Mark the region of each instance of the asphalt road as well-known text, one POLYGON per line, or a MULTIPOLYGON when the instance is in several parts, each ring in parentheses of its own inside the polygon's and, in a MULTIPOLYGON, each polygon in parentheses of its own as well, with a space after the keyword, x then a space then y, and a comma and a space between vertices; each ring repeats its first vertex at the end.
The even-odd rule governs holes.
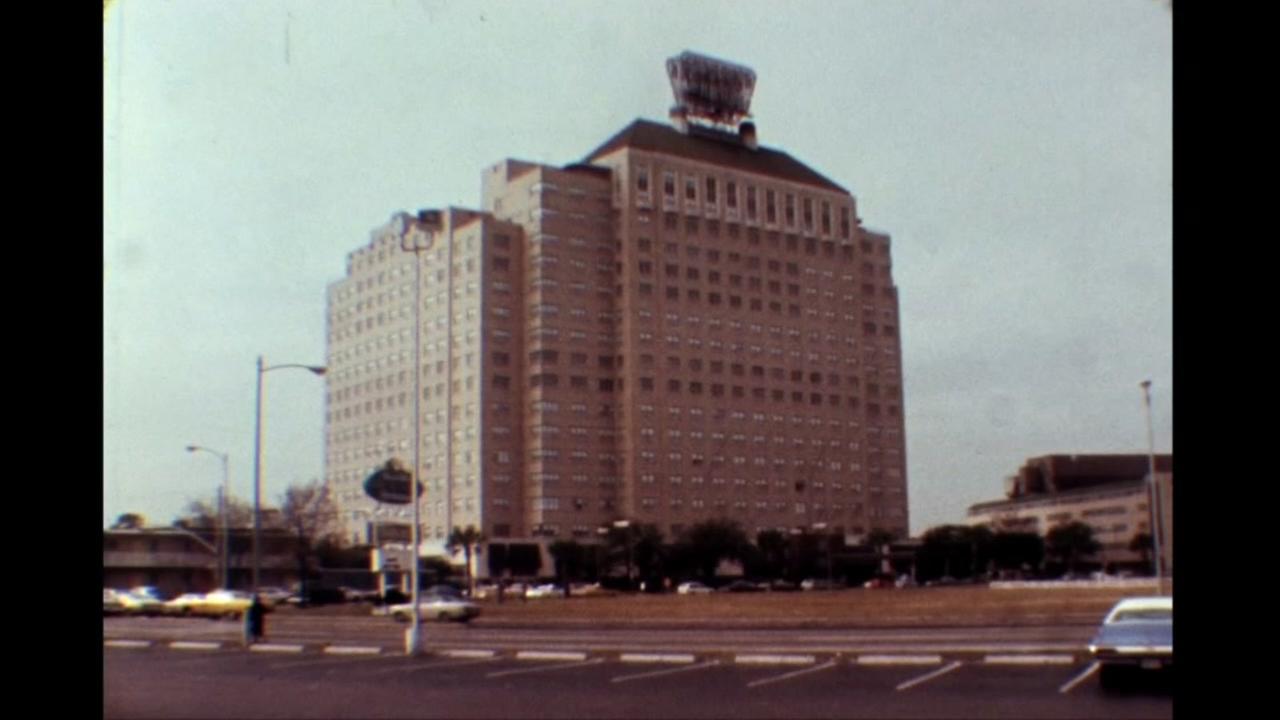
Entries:
POLYGON ((877 664, 867 656, 821 655, 798 664, 745 655, 635 662, 616 654, 583 653, 575 657, 470 651, 410 658, 399 655, 342 655, 234 649, 184 650, 156 643, 135 647, 104 647, 104 718, 762 718, 1168 718, 1174 713, 1169 678, 1138 683, 1122 692, 1102 692, 1089 661, 1040 665, 996 664, 975 656, 919 664, 877 664))
MULTIPOLYGON (((1083 654, 1095 625, 1068 625, 1000 627, 865 629, 723 628, 703 625, 610 627, 554 626, 527 627, 487 623, 483 618, 468 625, 453 623, 426 623, 423 628, 426 647, 431 650, 474 648, 514 651, 524 649, 582 650, 591 652, 672 651, 701 653, 756 652, 843 654, 875 652, 917 652, 952 653, 1014 652, 1083 654)), ((387 617, 290 614, 268 614, 266 622, 267 638, 272 642, 322 646, 333 644, 403 648, 405 625, 387 617)), ((106 639, 165 641, 188 640, 238 643, 243 635, 239 622, 202 619, 112 617, 102 621, 106 639)))

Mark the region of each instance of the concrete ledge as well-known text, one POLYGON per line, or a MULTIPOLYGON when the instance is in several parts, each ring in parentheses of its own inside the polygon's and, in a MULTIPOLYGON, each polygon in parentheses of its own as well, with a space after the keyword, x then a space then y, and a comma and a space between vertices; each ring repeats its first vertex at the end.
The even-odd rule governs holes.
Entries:
POLYGON ((695 656, 691 654, 661 654, 639 653, 624 653, 619 656, 619 661, 625 663, 661 663, 690 664, 695 661, 695 656))
POLYGON ((518 660, 556 660, 569 661, 576 660, 578 661, 585 660, 588 655, 584 652, 539 651, 518 651, 515 657, 518 660))
POLYGON ((942 660, 941 655, 862 655, 857 658, 857 664, 864 665, 932 665, 941 664, 942 660))
POLYGON ((816 658, 811 655, 786 655, 764 654, 737 654, 733 661, 738 664, 766 664, 799 665, 813 664, 816 658))

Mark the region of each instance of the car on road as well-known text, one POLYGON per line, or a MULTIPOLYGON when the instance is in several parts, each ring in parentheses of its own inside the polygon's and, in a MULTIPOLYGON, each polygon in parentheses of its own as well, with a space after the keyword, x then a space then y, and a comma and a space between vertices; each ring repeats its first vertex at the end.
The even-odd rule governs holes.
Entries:
POLYGON ((677 586, 677 594, 683 595, 700 594, 709 594, 713 592, 713 589, 697 581, 688 581, 677 586))
POLYGON ((1110 610, 1088 645, 1089 652, 1099 665, 1099 679, 1104 688, 1114 687, 1123 677, 1136 671, 1160 671, 1172 669, 1173 660, 1173 597, 1139 597, 1123 599, 1110 610))
POLYGON ((280 587, 263 587, 259 588, 258 593, 265 605, 273 606, 285 603, 289 597, 293 594, 290 590, 280 587))
POLYGON ((136 590, 104 589, 104 614, 120 614, 152 616, 162 614, 163 610, 163 602, 147 592, 140 592, 136 590))
POLYGON ((800 588, 805 591, 820 591, 837 589, 838 585, 833 581, 815 578, 807 578, 800 583, 800 588))
MULTIPOLYGON (((426 620, 468 622, 480 614, 480 606, 466 599, 438 594, 422 594, 419 599, 419 614, 421 619, 426 620)), ((409 622, 412 618, 413 606, 410 602, 390 606, 385 612, 393 618, 402 622, 409 622)))
POLYGON ((122 596, 124 593, 116 589, 104 588, 103 593, 103 615, 117 615, 126 613, 128 608, 128 603, 122 596))

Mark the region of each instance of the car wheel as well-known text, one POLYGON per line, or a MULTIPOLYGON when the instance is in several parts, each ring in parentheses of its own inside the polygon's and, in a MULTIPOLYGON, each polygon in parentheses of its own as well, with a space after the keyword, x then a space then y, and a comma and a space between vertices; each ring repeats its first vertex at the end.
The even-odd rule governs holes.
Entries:
POLYGON ((1099 675, 1099 682, 1102 689, 1108 691, 1117 689, 1121 684, 1122 677, 1124 668, 1112 665, 1104 665, 1100 666, 1099 675))

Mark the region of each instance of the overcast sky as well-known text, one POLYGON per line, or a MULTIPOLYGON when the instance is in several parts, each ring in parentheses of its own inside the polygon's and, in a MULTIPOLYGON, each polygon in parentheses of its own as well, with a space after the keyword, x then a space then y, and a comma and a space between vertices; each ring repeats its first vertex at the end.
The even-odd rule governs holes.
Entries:
MULTIPOLYGON (((1152 379, 1156 451, 1172 452, 1172 17, 1161 0, 904 0, 900 2, 662 2, 350 0, 122 0, 107 14, 104 26, 104 527, 124 512, 141 512, 153 525, 172 522, 192 499, 212 497, 222 478, 217 458, 183 451, 191 443, 230 453, 232 493, 252 498, 255 362, 324 364, 326 284, 343 276, 346 256, 398 210, 479 204, 481 169, 508 156, 560 166, 577 160, 637 117, 665 122, 672 99, 663 63, 686 48, 750 66, 758 77, 752 110, 762 145, 784 150, 853 192, 866 226, 890 233, 901 311, 911 532, 962 519, 969 504, 1002 496, 1004 480, 1029 457, 1052 453, 1147 452, 1141 380, 1152 379)), ((323 477, 323 381, 301 370, 265 374, 264 499, 275 503, 287 485, 323 477)))

